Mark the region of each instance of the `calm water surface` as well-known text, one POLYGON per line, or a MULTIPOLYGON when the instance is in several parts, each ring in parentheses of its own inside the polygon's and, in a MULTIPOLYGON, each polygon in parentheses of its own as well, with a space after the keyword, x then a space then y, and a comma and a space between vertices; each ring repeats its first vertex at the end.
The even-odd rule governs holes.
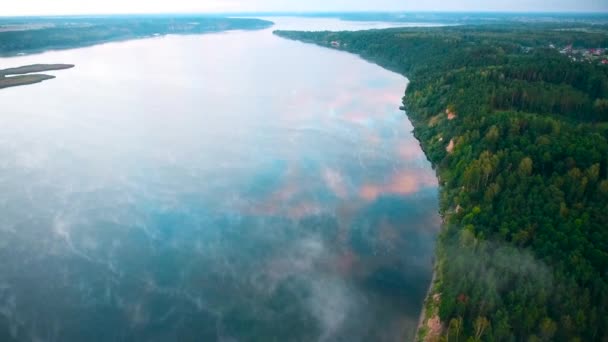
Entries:
MULTIPOLYGON (((39 84, 0 90, 0 341, 400 341, 411 338, 431 274, 431 258, 438 226, 436 178, 411 132, 412 125, 398 108, 407 80, 349 54, 277 38, 271 30, 154 38, 0 60, 0 68, 36 63, 76 63, 75 69, 53 72, 59 78, 39 84)), ((358 29, 391 25, 278 17, 276 29, 358 29)))

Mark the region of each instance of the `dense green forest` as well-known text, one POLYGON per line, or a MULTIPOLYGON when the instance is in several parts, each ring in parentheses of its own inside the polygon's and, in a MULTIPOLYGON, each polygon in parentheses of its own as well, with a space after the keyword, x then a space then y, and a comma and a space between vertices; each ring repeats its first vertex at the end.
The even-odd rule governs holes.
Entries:
POLYGON ((180 16, 172 17, 171 16, 120 16, 98 17, 62 17, 18 18, 0 18, 0 56, 10 56, 22 53, 40 52, 51 49, 66 49, 92 45, 112 41, 149 37, 156 35, 177 34, 194 34, 239 29, 259 29, 271 27, 272 22, 250 18, 233 18, 190 16, 180 16))
POLYGON ((570 49, 608 48, 608 31, 605 26, 561 27, 555 24, 507 25, 396 29, 349 32, 309 32, 277 31, 277 35, 355 53, 408 77, 410 81, 403 103, 422 147, 434 165, 441 185, 441 208, 445 224, 438 241, 436 267, 437 279, 425 304, 427 321, 440 319, 443 328, 434 330, 431 323, 420 328, 419 338, 455 341, 608 341, 608 65, 601 65, 603 57, 582 59, 572 58, 570 49))

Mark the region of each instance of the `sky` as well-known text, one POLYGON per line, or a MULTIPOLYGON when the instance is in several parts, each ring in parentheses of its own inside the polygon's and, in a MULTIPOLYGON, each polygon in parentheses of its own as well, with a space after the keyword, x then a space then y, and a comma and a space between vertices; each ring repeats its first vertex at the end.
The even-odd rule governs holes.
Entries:
POLYGON ((364 11, 524 11, 548 12, 557 11, 600 12, 608 12, 608 0, 427 0, 423 1, 417 0, 0 0, 0 16, 29 15, 99 14, 142 13, 181 13, 254 12, 258 11, 269 12, 364 11))

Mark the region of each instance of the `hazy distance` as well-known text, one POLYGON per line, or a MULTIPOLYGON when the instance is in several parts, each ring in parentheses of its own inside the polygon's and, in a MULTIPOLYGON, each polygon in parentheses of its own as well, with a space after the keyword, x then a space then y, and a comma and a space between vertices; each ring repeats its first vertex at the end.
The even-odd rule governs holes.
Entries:
POLYGON ((296 12, 351 11, 466 11, 561 12, 608 12, 608 1, 602 0, 555 0, 551 1, 541 0, 429 0, 422 2, 410 0, 309 0, 305 1, 287 0, 209 0, 205 1, 193 0, 103 0, 84 1, 80 0, 20 0, 3 3, 1 16, 89 14, 154 13, 211 13, 234 12, 296 12))

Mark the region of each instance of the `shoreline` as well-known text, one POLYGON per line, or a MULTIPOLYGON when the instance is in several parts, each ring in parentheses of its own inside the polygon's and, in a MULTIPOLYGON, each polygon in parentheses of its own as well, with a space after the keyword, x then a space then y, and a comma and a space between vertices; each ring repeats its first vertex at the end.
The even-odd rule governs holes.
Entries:
MULTIPOLYGON (((433 289, 438 280, 438 261, 437 250, 439 242, 436 240, 433 253, 432 276, 427 291, 423 300, 417 327, 415 332, 414 341, 428 341, 428 330, 424 336, 420 336, 421 330, 427 328, 427 324, 430 317, 427 317, 428 310, 428 306, 438 304, 434 302, 433 295, 433 289)), ((442 188, 439 175, 435 166, 429 158, 427 152, 423 147, 422 142, 417 135, 413 133, 414 137, 418 140, 421 149, 431 164, 435 172, 435 176, 438 181, 438 195, 442 192, 442 188)), ((446 223, 445 214, 441 212, 441 207, 438 207, 438 213, 441 217, 441 223, 439 227, 439 235, 443 229, 446 223)), ((443 322, 439 321, 442 325, 443 322)), ((405 106, 404 102, 403 106, 405 106)), ((414 123, 412 123, 413 127, 414 123)))
POLYGON ((433 264, 433 268, 432 277, 427 290, 422 306, 421 312, 419 316, 418 323, 416 328, 414 337, 414 341, 420 341, 425 340, 418 337, 427 320, 426 317, 428 300, 430 300, 433 287, 437 279, 437 272, 435 268, 436 264, 433 264))

